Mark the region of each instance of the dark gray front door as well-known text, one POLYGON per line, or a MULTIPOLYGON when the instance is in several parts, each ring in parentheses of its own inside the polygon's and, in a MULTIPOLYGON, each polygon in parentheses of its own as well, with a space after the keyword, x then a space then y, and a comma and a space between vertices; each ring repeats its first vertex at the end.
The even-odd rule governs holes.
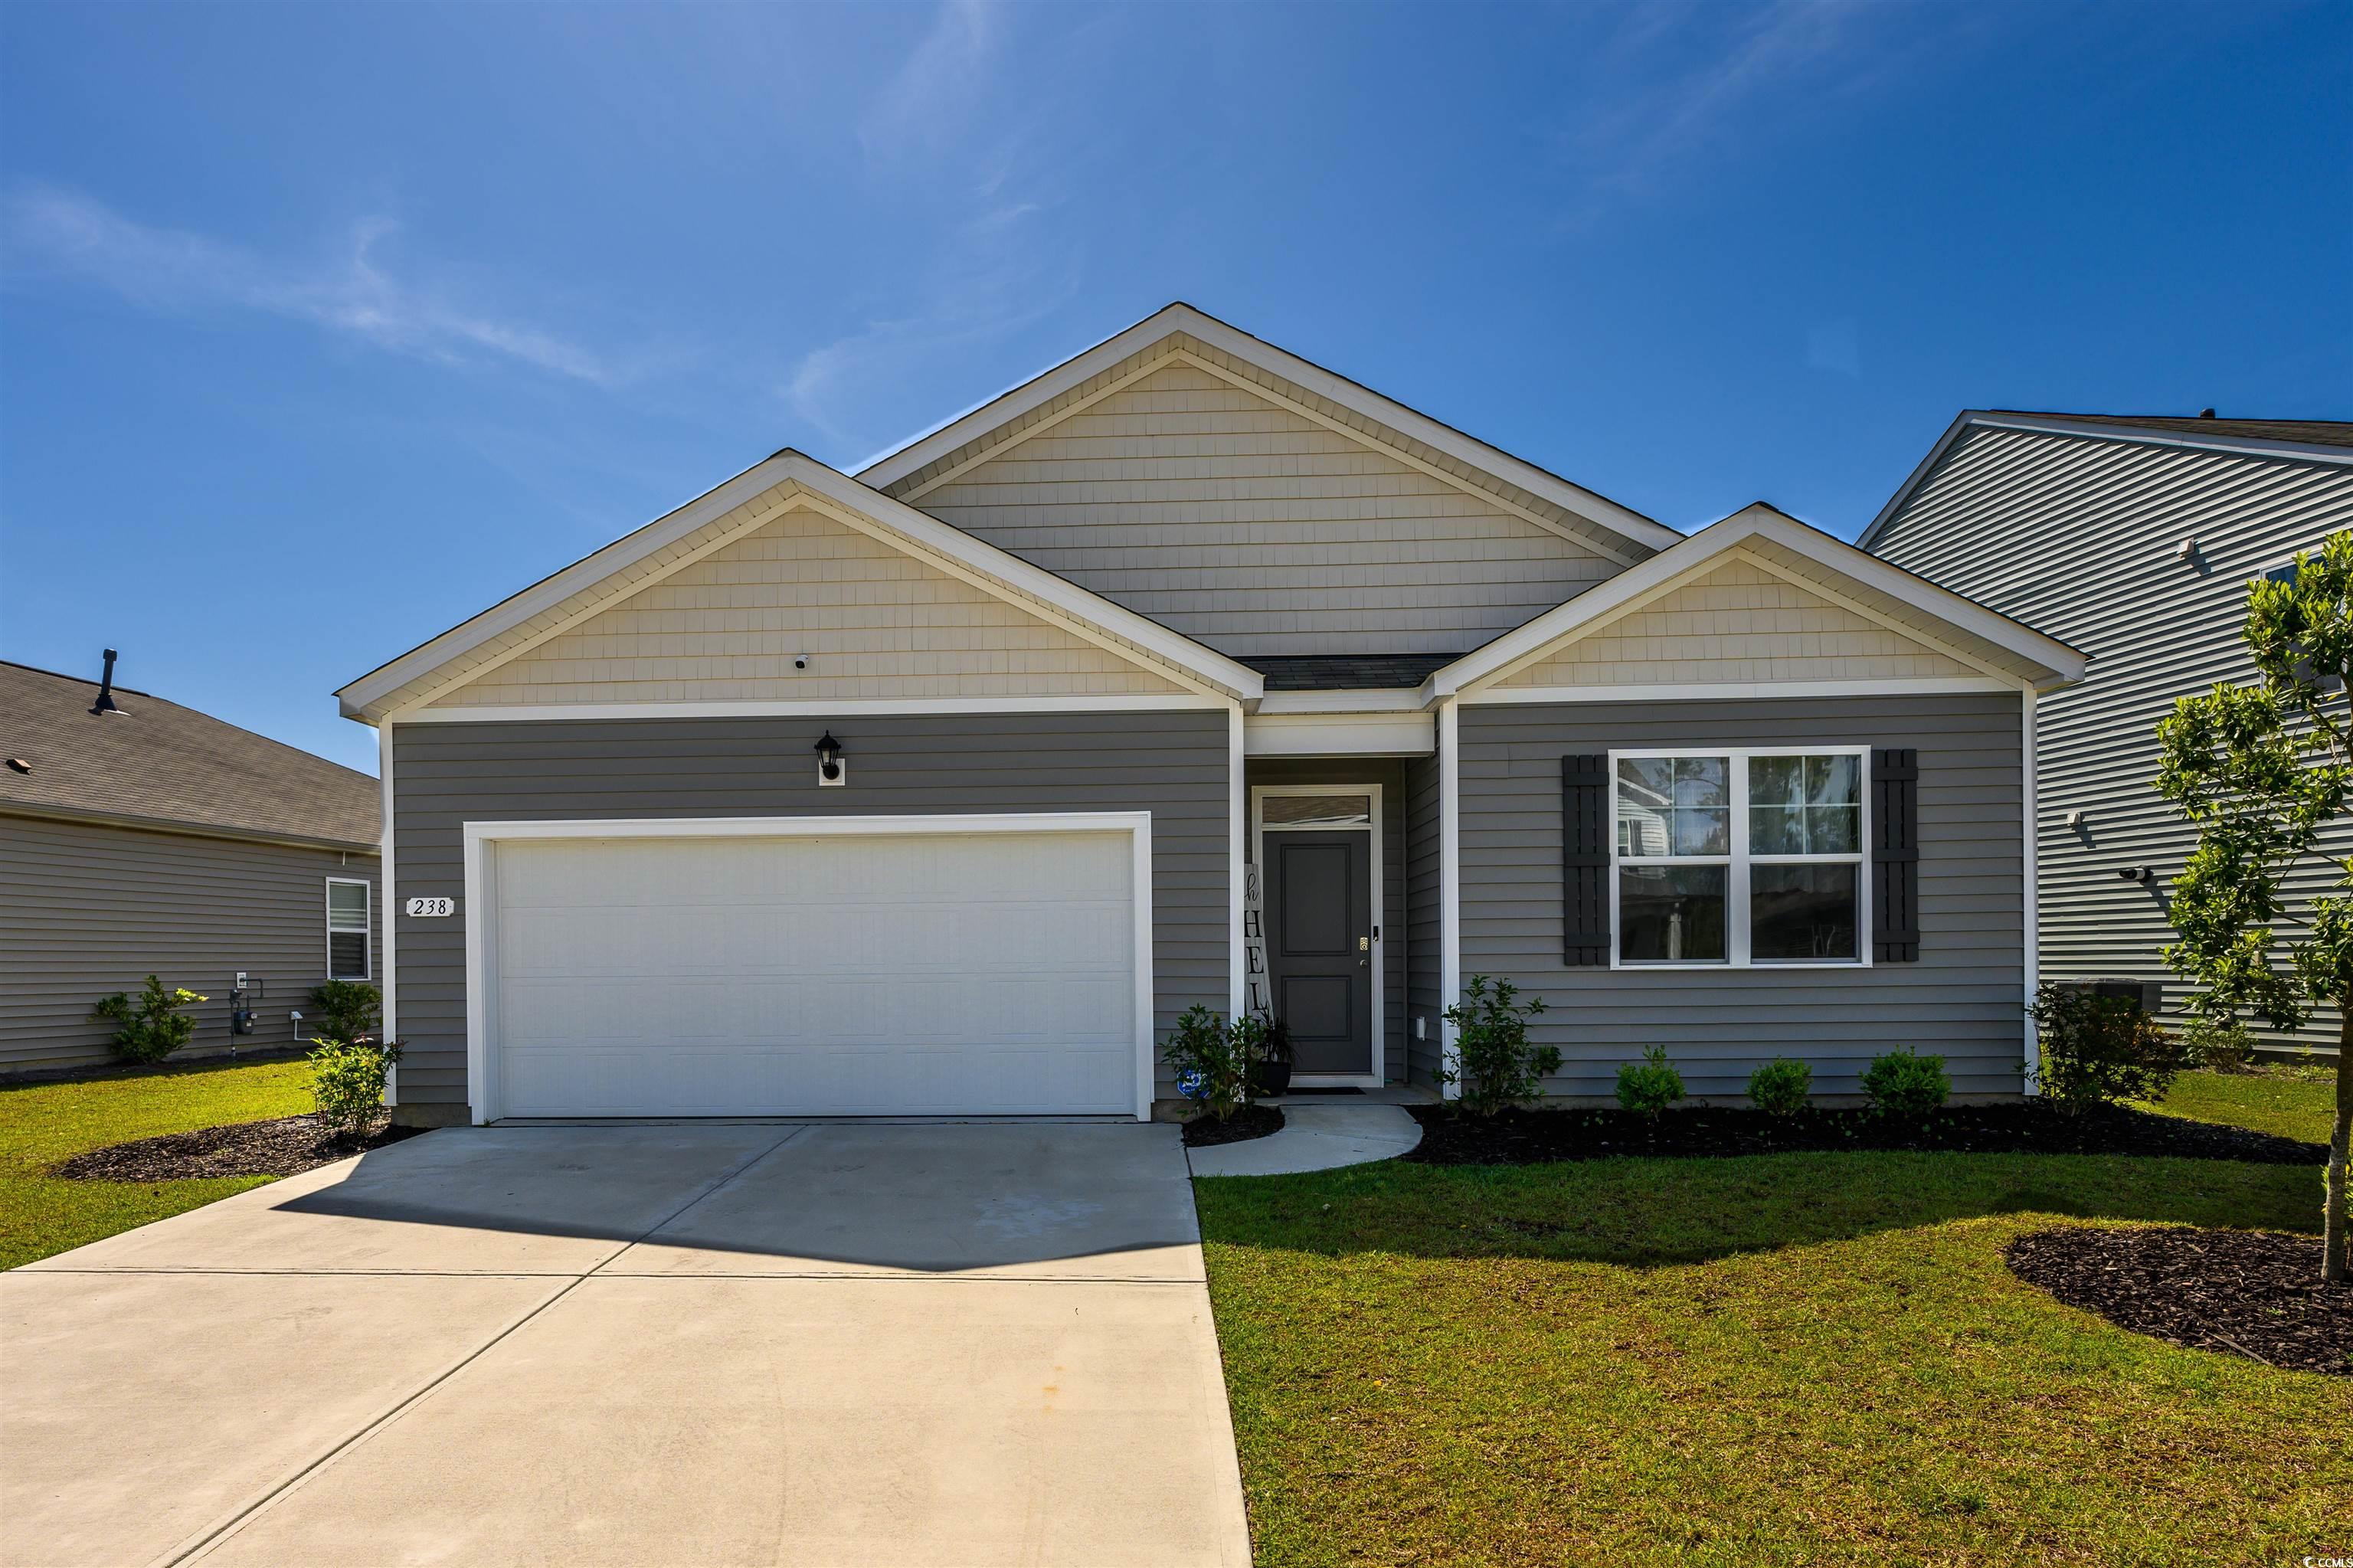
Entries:
POLYGON ((1372 916, 1369 832, 1265 832, 1268 969, 1276 1013, 1289 1027, 1295 1053, 1294 1071, 1301 1074, 1369 1074, 1372 1070, 1372 916))

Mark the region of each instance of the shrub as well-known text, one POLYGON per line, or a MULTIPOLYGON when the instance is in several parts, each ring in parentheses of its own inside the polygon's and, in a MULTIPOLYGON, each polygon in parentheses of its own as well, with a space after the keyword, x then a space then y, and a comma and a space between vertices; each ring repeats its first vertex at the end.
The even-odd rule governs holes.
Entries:
POLYGON ((2176 1075, 2189 1063, 2180 1044, 2130 999, 2102 996, 2045 981, 2028 1010, 2036 1022, 2041 1043, 2040 1086, 2045 1095, 2070 1108, 2162 1097, 2176 1075))
POLYGON ((1620 1105, 1627 1110, 1653 1116, 1685 1097, 1685 1086, 1678 1071, 1668 1063, 1663 1045, 1654 1044, 1646 1051, 1642 1063, 1624 1063, 1618 1069, 1616 1094, 1620 1105))
POLYGON ((1250 1070, 1253 1051, 1266 1026, 1256 1019, 1245 1019, 1238 1028, 1198 1002, 1181 1014, 1164 1048, 1162 1059, 1175 1071, 1179 1094, 1201 1106, 1212 1117, 1223 1119, 1250 1100, 1250 1070))
POLYGON ((344 1040, 316 1038, 308 1058, 312 1073, 312 1088, 319 1120, 326 1139, 357 1140, 371 1131, 380 1110, 390 1069, 402 1054, 398 1043, 379 1043, 367 1039, 344 1040))
POLYGON ((193 1035, 196 1022, 182 1012, 187 1005, 210 1000, 185 988, 167 988, 151 972, 137 1001, 122 991, 100 999, 92 1008, 91 1020, 115 1022, 120 1027, 112 1041, 118 1054, 127 1060, 141 1063, 157 1063, 187 1043, 193 1035))
POLYGON ((2181 1041, 2184 1053, 2190 1060, 2208 1068, 2223 1072, 2237 1072, 2246 1067, 2253 1054, 2253 1039, 2245 1023, 2234 1018, 2213 1019, 2193 1013, 2182 1031, 2181 1041))
POLYGON ((382 996, 377 988, 364 982, 330 980, 311 991, 306 1004, 312 1009, 322 1034, 327 1039, 349 1043, 376 1034, 382 996))
POLYGON ((1808 1063, 1786 1058, 1778 1058, 1758 1066, 1748 1078, 1747 1092, 1752 1103, 1759 1109, 1775 1116, 1791 1115, 1806 1109, 1810 1098, 1811 1071, 1808 1063))
POLYGON ((1873 1058, 1862 1077, 1862 1086, 1875 1111, 1883 1115, 1909 1118, 1924 1117, 1944 1104, 1950 1093, 1950 1083, 1945 1070, 1945 1059, 1939 1055, 1915 1055, 1907 1046, 1873 1058))
POLYGON ((1454 1029, 1457 1065, 1440 1067, 1438 1076, 1442 1084, 1460 1083, 1461 1107, 1481 1115, 1493 1115, 1514 1106, 1530 1103, 1540 1097, 1542 1079, 1561 1065, 1561 1053, 1552 1045, 1532 1046, 1527 1040, 1527 1020, 1546 1011, 1541 997, 1521 1005, 1517 1001, 1518 988, 1509 981, 1474 974, 1466 984, 1463 1001, 1449 1005, 1443 1017, 1454 1029))

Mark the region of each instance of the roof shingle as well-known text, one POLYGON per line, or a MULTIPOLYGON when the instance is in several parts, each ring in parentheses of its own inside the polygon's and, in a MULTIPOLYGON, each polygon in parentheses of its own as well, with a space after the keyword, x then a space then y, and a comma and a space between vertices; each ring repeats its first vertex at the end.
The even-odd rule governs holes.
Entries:
POLYGON ((375 779, 149 694, 117 685, 119 714, 90 714, 98 682, 0 661, 0 808, 87 813, 373 848, 380 837, 380 792, 375 779))
POLYGON ((1303 655, 1245 657, 1240 661, 1260 672, 1268 691, 1291 690, 1381 689, 1418 687, 1434 671, 1463 656, 1461 652, 1432 654, 1303 655))
POLYGON ((2183 434, 2218 436, 2307 445, 2353 448, 2353 422, 2314 420, 2290 420, 2163 416, 2115 416, 1995 409, 1987 411, 1998 417, 2031 418, 2084 425, 2147 429, 2183 434))

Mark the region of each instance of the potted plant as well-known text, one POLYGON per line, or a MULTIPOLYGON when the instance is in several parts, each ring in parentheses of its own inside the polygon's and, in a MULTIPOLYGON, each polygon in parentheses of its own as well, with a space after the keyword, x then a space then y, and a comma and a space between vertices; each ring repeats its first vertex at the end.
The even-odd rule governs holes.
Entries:
POLYGON ((1293 1051, 1286 1022, 1268 1013, 1259 1017, 1246 1018, 1237 1028, 1238 1034, 1248 1029, 1251 1081, 1256 1091, 1261 1096, 1277 1097, 1287 1094, 1293 1069, 1293 1051))

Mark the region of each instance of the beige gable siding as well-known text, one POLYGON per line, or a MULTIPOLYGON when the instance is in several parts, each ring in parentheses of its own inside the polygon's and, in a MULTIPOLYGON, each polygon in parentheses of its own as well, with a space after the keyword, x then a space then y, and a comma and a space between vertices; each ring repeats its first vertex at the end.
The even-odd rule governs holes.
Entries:
POLYGON ((906 496, 932 514, 1230 655, 1464 652, 1614 575, 1619 566, 1484 494, 1249 390, 1189 360, 1174 359, 972 467, 906 496))
POLYGON ((1752 560, 1735 556, 1704 575, 1581 636, 1578 640, 1497 683, 1501 686, 1572 686, 1968 676, 1981 672, 1765 569, 1752 560))
POLYGON ((1124 657, 817 512, 798 507, 436 700, 438 705, 461 706, 783 699, 860 699, 1181 694, 1186 689, 1124 657))

